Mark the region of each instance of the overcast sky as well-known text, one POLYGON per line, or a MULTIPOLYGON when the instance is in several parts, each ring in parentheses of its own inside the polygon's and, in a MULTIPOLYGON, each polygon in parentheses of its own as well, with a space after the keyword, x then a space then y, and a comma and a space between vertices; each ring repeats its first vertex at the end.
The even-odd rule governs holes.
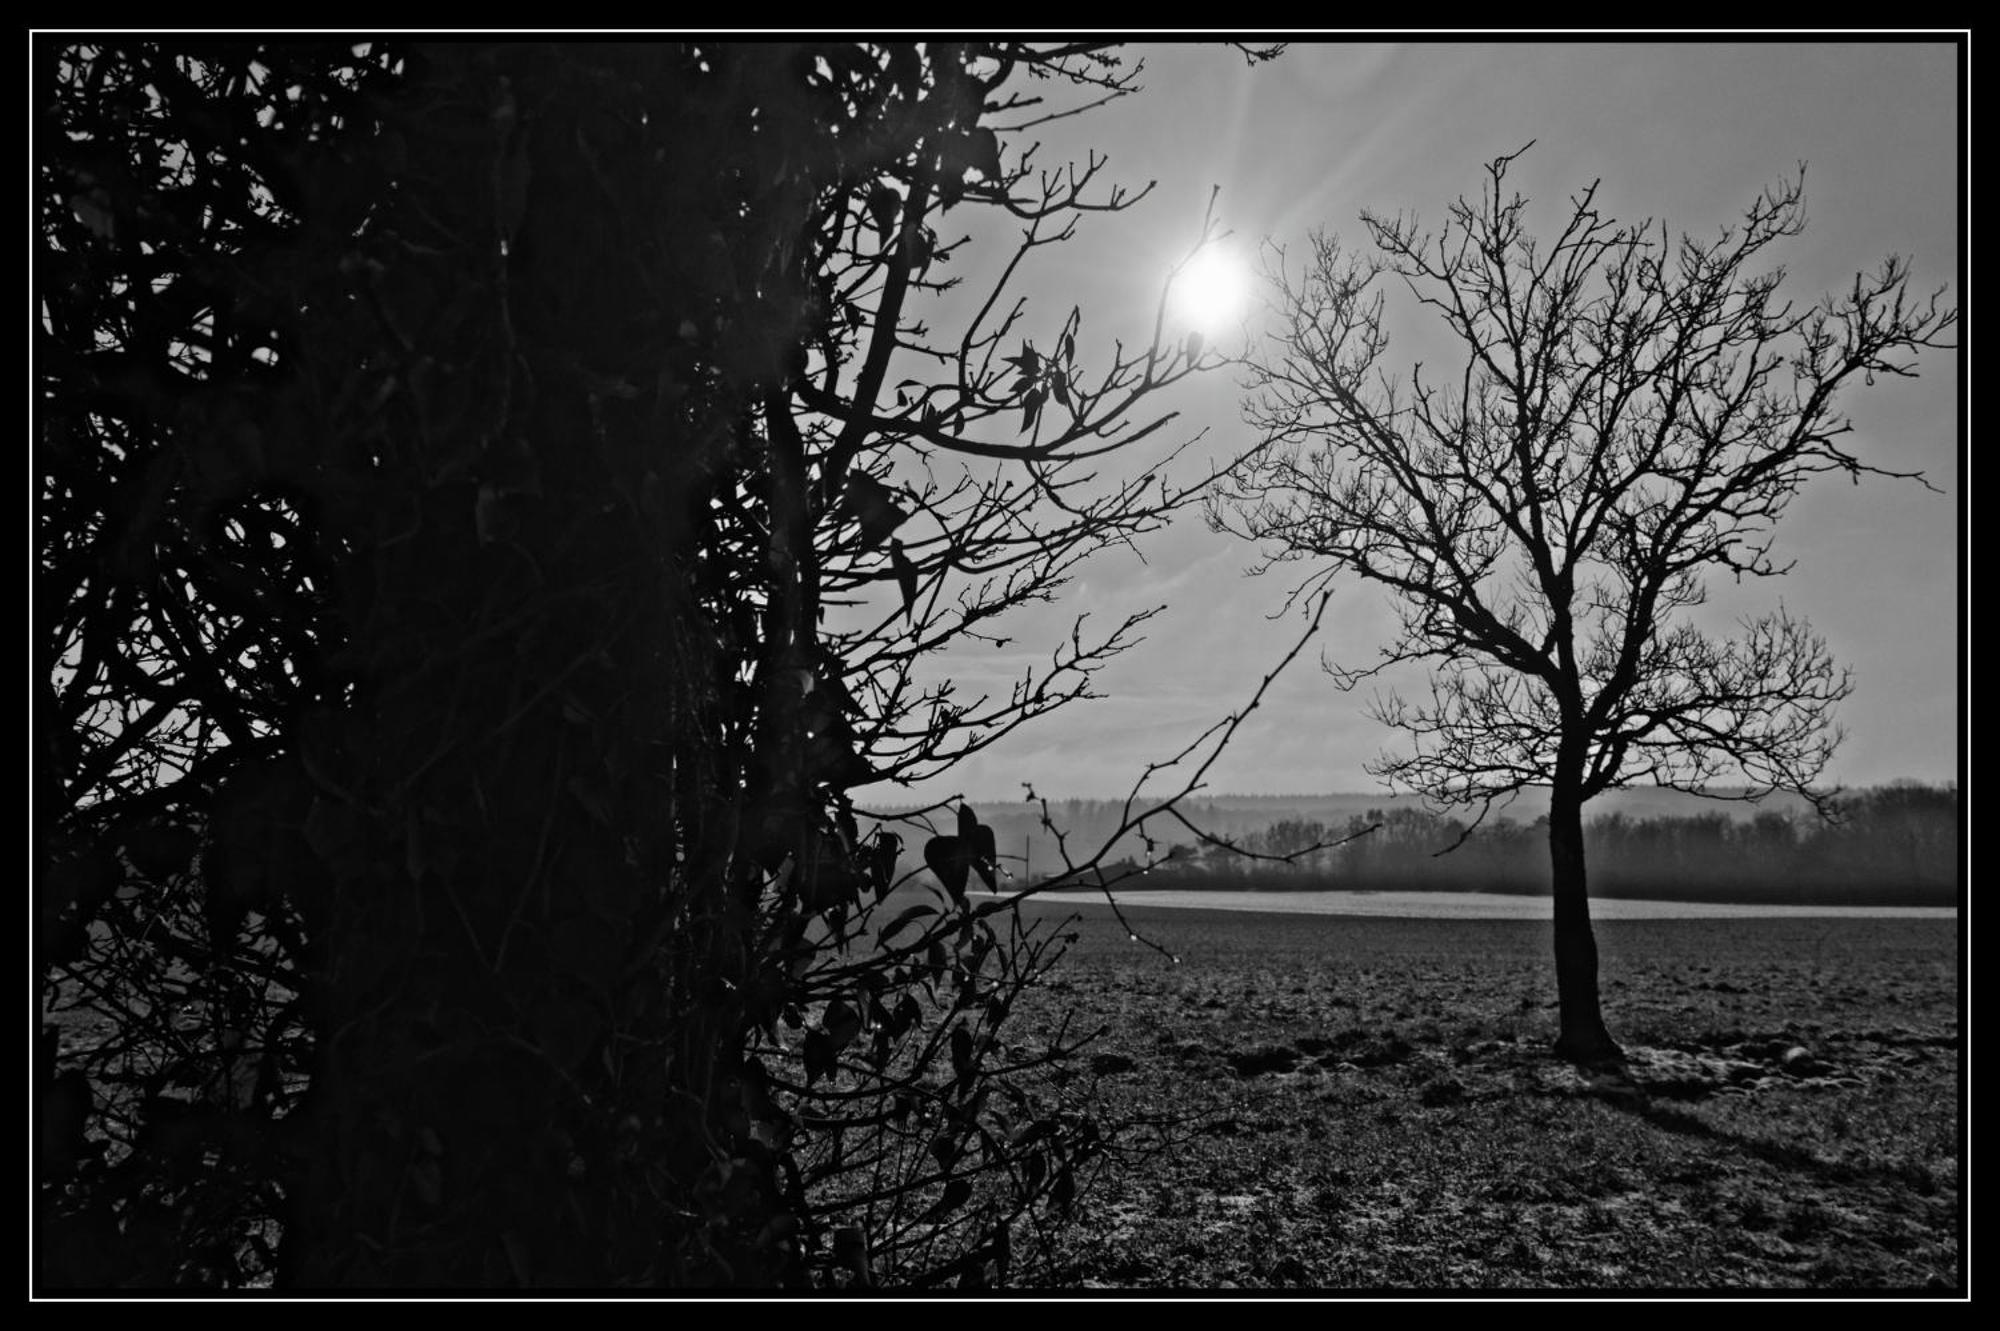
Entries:
MULTIPOLYGON (((1079 349, 1143 341, 1165 268, 1195 235, 1212 186, 1220 186, 1221 219, 1249 249, 1267 241, 1298 251, 1315 226, 1359 240, 1358 212, 1416 212, 1429 229, 1454 197, 1478 192, 1485 162, 1536 141, 1507 179, 1532 199, 1531 226, 1559 221, 1567 196, 1599 179, 1599 211, 1625 222, 1653 218, 1700 236, 1736 219, 1762 188, 1804 164, 1809 230, 1782 250, 1789 296, 1807 303, 1894 253, 1909 256, 1923 292, 1942 286, 1955 305, 1960 226, 1957 55, 1950 43, 1791 41, 1763 42, 1295 43, 1280 60, 1250 69, 1236 52, 1210 45, 1141 46, 1143 93, 1037 131, 1044 163, 1099 150, 1117 180, 1158 188, 1133 212, 1086 218, 1072 243, 1040 257, 1022 288, 1046 344, 1072 301, 1086 318, 1079 349)), ((1848 735, 1829 776, 1846 785, 1955 777, 1963 728, 1959 705, 1960 388, 1956 352, 1929 353, 1917 381, 1884 381, 1846 397, 1860 456, 1885 468, 1922 471, 1942 495, 1908 482, 1824 480, 1795 502, 1779 532, 1778 556, 1797 560, 1791 576, 1738 587, 1710 584, 1716 624, 1776 605, 1809 619, 1856 678, 1840 717, 1848 735)), ((964 694, 1004 690, 1030 660, 1043 660, 1076 612, 1100 623, 1132 608, 1165 603, 1144 644, 1099 677, 1104 700, 1081 703, 1016 735, 914 795, 1018 800, 1023 781, 1054 797, 1122 794, 1144 768, 1244 701, 1301 628, 1281 616, 1288 571, 1246 580, 1252 549, 1206 531, 1197 516, 1143 545, 1145 564, 1121 551, 1087 566, 1052 613, 1020 617, 1014 647, 955 652, 946 666, 964 694)), ((1274 690, 1207 782, 1215 793, 1298 793, 1376 789, 1362 764, 1404 741, 1365 714, 1366 695, 1340 693, 1317 665, 1320 652, 1346 664, 1367 663, 1387 640, 1390 622, 1379 592, 1344 581, 1317 641, 1274 690)), ((1221 456, 1248 442, 1232 380, 1218 374, 1177 393, 1181 439, 1207 428, 1196 454, 1221 456)), ((1392 347, 1386 363, 1405 374, 1412 359, 1442 360, 1420 331, 1392 347)), ((976 287, 984 258, 968 248, 963 275, 976 287)), ((864 803, 903 803, 906 794, 869 791, 864 803)))

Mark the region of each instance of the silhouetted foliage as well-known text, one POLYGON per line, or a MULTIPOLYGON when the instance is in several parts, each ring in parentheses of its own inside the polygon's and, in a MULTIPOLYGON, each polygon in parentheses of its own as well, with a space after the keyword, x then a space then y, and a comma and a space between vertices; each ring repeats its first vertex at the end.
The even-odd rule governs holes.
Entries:
POLYGON ((1505 189, 1512 158, 1499 158, 1480 197, 1459 200, 1435 237, 1411 219, 1362 215, 1375 256, 1351 255, 1333 235, 1317 235, 1302 273, 1282 272, 1272 351, 1252 366, 1248 418, 1267 440, 1211 519, 1270 549, 1272 563, 1301 559, 1321 566, 1301 591, 1348 573, 1391 591, 1402 609, 1400 631, 1375 668, 1335 672, 1346 687, 1395 662, 1423 663, 1432 673, 1429 699, 1382 698, 1376 714, 1414 737, 1412 752, 1382 759, 1376 774, 1445 805, 1492 803, 1529 785, 1547 785, 1562 1052, 1586 1060, 1618 1055, 1601 1015, 1586 890, 1582 808, 1597 793, 1636 782, 1696 791, 1722 778, 1810 797, 1837 739, 1831 713, 1851 684, 1807 625, 1778 609, 1728 638, 1708 635, 1685 615, 1704 601, 1704 576, 1776 577, 1771 531, 1801 487, 1818 474, 1892 475, 1850 447, 1838 397, 1864 379, 1912 373, 1916 352, 1946 345, 1957 313, 1908 295, 1909 266, 1897 257, 1810 308, 1783 302, 1771 252, 1805 225, 1800 183, 1781 182, 1752 202, 1739 225, 1706 240, 1602 217, 1591 185, 1572 197, 1562 227, 1546 242, 1529 231, 1526 200, 1505 189), (1441 378, 1416 368, 1404 385, 1381 368, 1388 346, 1376 279, 1387 271, 1445 323, 1464 360, 1441 378))
POLYGON ((334 1287, 965 1285, 1008 1281, 1102 1155, 1105 1130, 1048 1072, 1074 1044, 1002 1037, 1012 1003, 1061 950, 996 902, 914 888, 915 859, 994 885, 993 833, 962 803, 915 857, 891 831, 861 833, 850 790, 930 775, 1079 695, 1147 613, 1094 640, 1077 633, 1010 699, 962 708, 912 667, 1023 602, 1048 598, 1091 551, 1156 528, 1206 484, 1099 477, 1104 458, 1164 425, 1132 415, 1151 394, 1199 368, 1186 349, 1092 352, 1078 311, 1035 332, 1003 293, 1020 260, 1132 197, 1096 184, 1100 161, 1043 176, 1012 136, 1045 114, 1022 81, 1108 100, 1135 86, 1114 55, 1089 44, 219 42, 37 40, 37 965, 44 992, 37 1283, 334 1287), (956 208, 996 209, 1022 225, 1019 252, 970 323, 933 343, 920 318, 961 242, 940 229, 956 208))
POLYGON ((254 778, 281 751, 290 718, 340 703, 348 687, 335 656, 344 634, 332 601, 340 576, 321 521, 327 496, 311 475, 325 408, 293 369, 302 259, 327 228, 350 227, 368 197, 338 133, 392 77, 385 56, 305 43, 76 44, 42 40, 34 46, 37 172, 37 507, 36 964, 44 989, 43 1076, 40 1124, 37 1281, 48 1284, 232 1284, 270 1273, 289 1163, 278 1129, 295 1111, 314 1043, 304 990, 302 910, 290 883, 319 869, 294 833, 216 832, 222 810, 283 801, 254 778))

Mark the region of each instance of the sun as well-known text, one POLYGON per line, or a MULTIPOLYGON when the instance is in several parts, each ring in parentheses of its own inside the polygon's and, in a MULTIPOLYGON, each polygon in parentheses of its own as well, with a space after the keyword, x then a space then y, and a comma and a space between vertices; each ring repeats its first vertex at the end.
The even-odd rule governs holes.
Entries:
POLYGON ((1242 258, 1222 242, 1210 242, 1195 253, 1171 280, 1169 310, 1177 324, 1212 339, 1238 325, 1247 311, 1252 285, 1250 271, 1242 258))

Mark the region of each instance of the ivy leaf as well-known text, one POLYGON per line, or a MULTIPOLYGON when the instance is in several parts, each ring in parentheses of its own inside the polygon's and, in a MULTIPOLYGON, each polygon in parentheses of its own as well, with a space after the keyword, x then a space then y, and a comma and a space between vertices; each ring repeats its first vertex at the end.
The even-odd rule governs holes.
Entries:
POLYGON ((993 829, 986 825, 978 825, 970 842, 972 865, 984 882, 989 892, 997 892, 998 888, 996 876, 997 864, 997 846, 993 829))
POLYGON ((878 895, 888 890, 894 880, 897 860, 901 845, 901 838, 894 833, 879 832, 875 843, 870 866, 878 895))
POLYGON ((1058 1172, 1051 1190, 1051 1200, 1067 1215, 1075 1195, 1075 1184, 1071 1166, 1065 1162, 1058 1172))
POLYGON ((101 187, 71 196, 69 203, 76 218, 93 234, 102 239, 109 240, 116 238, 116 218, 110 206, 110 194, 101 187))
POLYGON ((902 199, 896 191, 884 184, 877 184, 870 192, 866 205, 878 231, 885 239, 891 235, 895 227, 902 199))
POLYGON ((973 129, 967 134, 966 153, 969 165, 987 181, 997 183, 1003 178, 997 136, 991 128, 981 126, 973 129))
POLYGON ((146 877, 157 880, 176 874, 188 867, 200 846, 199 837, 190 830, 158 821, 132 827, 123 834, 123 848, 128 859, 146 877))
POLYGON ((842 512, 856 519, 860 524, 863 549, 870 549, 880 545, 909 515, 894 502, 893 491, 867 472, 853 471, 846 478, 841 507, 842 512))
POLYGON ((892 539, 890 543, 890 563, 902 596, 906 618, 914 620, 914 602, 918 594, 919 580, 918 569, 907 556, 900 542, 892 539))
POLYGON ((921 60, 913 46, 906 43, 890 43, 887 48, 888 61, 887 73, 891 82, 909 96, 914 98, 921 84, 922 74, 921 60))
POLYGON ((65 1173, 90 1153, 84 1129, 93 1107, 93 1095, 88 1079, 82 1072, 73 1070, 42 1084, 40 1089, 37 1154, 40 1168, 46 1177, 65 1173))
POLYGON ((828 1033, 822 1029, 807 1032, 802 1051, 805 1068, 809 1084, 822 1075, 831 1075, 836 1069, 836 1050, 828 1033))
POLYGON ((980 822, 971 806, 962 803, 958 810, 958 835, 956 839, 967 864, 978 872, 988 891, 997 891, 997 846, 994 832, 991 827, 980 822))
POLYGON ((481 485, 475 498, 475 529, 479 542, 484 545, 511 540, 519 529, 519 519, 509 511, 505 495, 491 483, 481 485))
POLYGON ((836 1000, 829 1004, 822 1021, 822 1025, 835 1053, 849 1044, 861 1030, 863 1023, 858 1011, 844 1000, 836 1000))
POLYGON ((1031 432, 1035 426, 1043 400, 1043 393, 1038 389, 1028 393, 1023 402, 1022 433, 1031 432))
POLYGON ((925 1214, 925 1221, 933 1221, 946 1215, 955 1210, 970 1198, 972 1193, 971 1183, 963 1178, 953 1178, 947 1182, 942 1197, 925 1214))
POLYGON ((963 900, 971 860, 963 843, 959 837, 942 836, 932 838, 926 843, 924 853, 927 865, 945 887, 955 903, 963 900))
POLYGON ((913 921, 937 913, 937 907, 921 903, 907 908, 878 934, 878 945, 886 944, 888 940, 913 921))

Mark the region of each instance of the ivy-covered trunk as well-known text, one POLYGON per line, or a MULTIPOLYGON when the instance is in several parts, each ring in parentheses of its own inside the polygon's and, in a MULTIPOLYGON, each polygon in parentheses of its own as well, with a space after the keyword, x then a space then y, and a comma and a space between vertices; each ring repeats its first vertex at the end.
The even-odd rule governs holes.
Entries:
MULTIPOLYGON (((892 43, 136 44, 52 51, 39 78, 59 89, 41 187, 46 348, 42 569, 64 610, 43 623, 53 722, 80 751, 45 750, 73 823, 45 833, 38 924, 49 973, 80 961, 114 982, 63 1009, 106 1013, 118 1033, 91 1049, 45 1042, 42 1214, 62 1228, 43 1279, 366 1287, 918 1285, 1009 1280, 1015 1235, 1061 1223, 1104 1138, 1054 1073, 1075 1049, 1000 1039, 1012 1005, 1061 949, 965 889, 999 884, 993 833, 960 801, 953 836, 920 822, 938 901, 906 905, 900 835, 859 830, 852 788, 931 770, 1070 696, 1143 615, 997 711, 970 718, 913 684, 913 664, 986 617, 1047 594, 1082 552, 1147 529, 1188 497, 1080 509, 1042 529, 1010 479, 931 485, 931 446, 1030 460, 1115 431, 1138 398, 1195 370, 1193 353, 1118 355, 1088 394, 1076 385, 1075 310, 1046 363, 1023 340, 1008 389, 982 312, 916 405, 890 363, 928 337, 903 297, 947 290, 937 217, 962 203, 1043 219, 1086 209, 1092 167, 1054 185, 979 123, 1018 71, 1117 96, 1130 82, 1097 48, 892 43), (887 594, 893 578, 903 615, 855 632, 827 624, 821 610, 887 594), (935 595, 986 551, 1009 572, 947 607, 935 595), (1051 394, 1070 422, 1037 445, 1009 443, 1051 394)), ((1086 483, 1036 465, 1041 497, 1086 483)), ((1015 260, 1055 237, 1029 227, 1015 260)))
POLYGON ((394 190, 338 267, 346 286, 313 324, 304 368, 332 408, 321 475, 348 566, 335 596, 349 633, 343 661, 357 680, 351 707, 299 718, 293 740, 311 784, 303 834, 329 871, 325 888, 304 904, 318 1061, 294 1137, 297 1163, 281 1279, 294 1287, 785 1283, 793 1269, 777 1179, 755 1144, 739 1076, 746 960, 742 903, 733 900, 738 809, 717 626, 704 608, 696 537, 729 445, 732 386, 699 368, 696 340, 715 331, 714 288, 729 279, 699 245, 729 201, 674 154, 727 154, 727 140, 677 121, 672 47, 446 48, 425 52, 377 147, 402 163, 394 190))

